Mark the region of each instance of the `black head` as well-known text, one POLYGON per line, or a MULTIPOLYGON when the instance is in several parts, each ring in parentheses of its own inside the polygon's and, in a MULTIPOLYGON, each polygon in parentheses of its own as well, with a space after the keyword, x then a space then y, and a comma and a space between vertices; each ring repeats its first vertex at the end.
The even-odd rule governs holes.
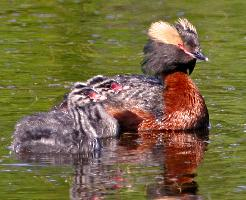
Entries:
POLYGON ((178 32, 183 42, 183 47, 182 44, 179 44, 180 48, 184 50, 187 54, 196 59, 201 60, 208 61, 208 58, 204 56, 201 52, 200 43, 199 45, 198 35, 195 27, 186 19, 180 19, 174 25, 178 32))
POLYGON ((164 74, 171 73, 175 71, 181 71, 190 74, 193 70, 195 66, 197 59, 202 60, 207 60, 207 58, 201 54, 200 47, 196 30, 194 26, 186 19, 180 19, 174 26, 162 21, 153 23, 150 28, 148 32, 149 40, 144 49, 144 58, 142 64, 143 73, 157 75, 164 73, 164 74))

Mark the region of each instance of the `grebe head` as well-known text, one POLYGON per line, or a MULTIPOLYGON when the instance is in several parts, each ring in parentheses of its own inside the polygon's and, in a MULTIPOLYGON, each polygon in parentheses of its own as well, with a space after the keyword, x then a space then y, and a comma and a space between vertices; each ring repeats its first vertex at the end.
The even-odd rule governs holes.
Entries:
POLYGON ((102 96, 98 94, 95 90, 87 86, 85 83, 78 82, 77 81, 72 88, 70 93, 68 94, 68 98, 67 102, 68 106, 68 110, 73 119, 74 129, 75 131, 76 129, 76 135, 75 133, 76 139, 74 140, 78 141, 78 147, 83 149, 84 146, 93 150, 98 150, 102 147, 100 147, 100 143, 97 138, 97 132, 94 126, 92 125, 91 125, 89 117, 90 117, 88 113, 92 113, 96 115, 96 109, 92 107, 87 112, 87 106, 93 105, 95 105, 90 103, 93 102, 97 102, 101 100, 102 100, 102 96), (82 145, 85 144, 87 145, 82 145))
POLYGON ((184 18, 182 19, 180 18, 175 24, 175 28, 176 28, 181 38, 182 38, 183 44, 179 44, 179 47, 184 50, 184 52, 194 58, 199 60, 208 61, 208 58, 206 57, 202 54, 198 38, 198 35, 196 29, 188 20, 184 18))
POLYGON ((117 136, 118 132, 118 122, 105 111, 103 105, 100 103, 107 98, 87 85, 83 83, 79 82, 75 83, 68 96, 68 110, 71 117, 73 118, 74 130, 76 130, 76 134, 77 140, 81 140, 82 142, 86 141, 88 146, 94 150, 100 149, 101 145, 99 139, 97 138, 104 137, 117 136))
POLYGON ((198 35, 195 27, 186 19, 179 19, 174 25, 161 21, 153 23, 150 27, 148 31, 149 40, 144 49, 144 59, 142 63, 142 68, 144 73, 158 75, 164 73, 171 73, 175 71, 181 71, 190 74, 193 70, 195 66, 197 60, 202 60, 206 61, 209 59, 201 53, 200 45, 198 39, 198 35))
POLYGON ((122 88, 121 84, 120 84, 113 79, 108 79, 101 82, 96 85, 92 87, 101 94, 108 93, 116 93, 122 90, 122 88))
POLYGON ((91 87, 97 91, 98 93, 103 95, 107 93, 116 93, 122 90, 123 88, 120 83, 119 83, 113 79, 100 75, 99 75, 92 78, 87 81, 87 85, 91 87))
POLYGON ((84 83, 78 82, 76 82, 71 89, 71 91, 68 95, 68 107, 72 107, 79 106, 79 107, 92 102, 96 102, 102 100, 104 100, 103 96, 99 95, 95 90, 89 87, 84 83))

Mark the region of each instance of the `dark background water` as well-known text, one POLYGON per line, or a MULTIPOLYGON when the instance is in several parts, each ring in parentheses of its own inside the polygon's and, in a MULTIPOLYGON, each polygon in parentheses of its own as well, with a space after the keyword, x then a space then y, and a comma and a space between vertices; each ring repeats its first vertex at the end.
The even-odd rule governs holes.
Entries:
POLYGON ((153 1, 81 0, 34 1, 28 0, 5 0, 0 2, 0 133, 0 199, 62 199, 97 198, 101 196, 107 199, 144 199, 158 196, 198 199, 246 199, 246 158, 245 154, 246 132, 246 57, 245 53, 246 41, 246 18, 245 14, 246 2, 242 0, 226 1, 221 0, 213 1, 177 1, 153 1), (167 136, 160 145, 154 145, 148 140, 140 140, 127 136, 120 141, 112 141, 99 158, 90 159, 67 156, 40 156, 19 159, 9 153, 8 147, 11 142, 11 137, 16 121, 26 115, 39 111, 46 111, 62 98, 71 82, 84 80, 96 74, 103 74, 107 75, 133 73, 141 73, 139 65, 142 57, 142 48, 146 41, 146 31, 151 22, 162 19, 172 23, 179 17, 186 17, 197 27, 203 51, 211 60, 207 63, 199 63, 191 76, 198 86, 205 99, 209 110, 212 127, 209 140, 202 138, 180 134, 180 138, 171 139, 167 136), (187 192, 179 191, 180 187, 173 183, 188 183, 187 192), (179 179, 176 175, 185 176, 179 179))

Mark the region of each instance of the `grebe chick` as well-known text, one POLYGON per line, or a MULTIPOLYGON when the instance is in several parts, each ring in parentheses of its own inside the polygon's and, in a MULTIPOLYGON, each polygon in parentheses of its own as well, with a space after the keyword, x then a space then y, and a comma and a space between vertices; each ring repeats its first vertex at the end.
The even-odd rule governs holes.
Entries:
MULTIPOLYGON (((76 85, 79 87, 89 87, 93 89, 99 94, 98 97, 99 98, 93 98, 98 101, 102 101, 106 99, 108 94, 116 94, 124 89, 120 84, 113 79, 110 78, 105 76, 99 75, 96 76, 88 80, 86 81, 88 82, 76 82, 71 89, 72 90, 76 85)), ((65 94, 62 102, 54 107, 53 110, 60 110, 67 113, 68 112, 68 108, 67 104, 68 100, 68 94, 65 94)), ((86 103, 88 103, 82 100, 80 100, 81 104, 86 103)), ((88 101, 88 99, 85 98, 86 101, 88 101)))
POLYGON ((116 95, 111 95, 107 96, 107 100, 103 102, 106 111, 119 121, 121 128, 126 131, 131 130, 135 131, 158 130, 184 130, 206 128, 209 124, 209 115, 203 98, 195 84, 188 75, 192 73, 197 60, 208 60, 201 52, 200 46, 196 29, 187 19, 179 19, 174 25, 161 21, 153 23, 148 30, 149 41, 144 48, 144 58, 142 64, 143 72, 147 75, 123 75, 112 77, 118 83, 128 88, 116 95))
POLYGON ((116 93, 116 94, 124 89, 124 87, 116 81, 113 79, 105 76, 99 75, 98 75, 94 77, 88 80, 87 79, 86 85, 90 86, 91 87, 96 90, 99 94, 104 95, 106 95, 108 93, 116 93))
MULTIPOLYGON (((69 153, 90 152, 100 147, 94 145, 91 134, 93 134, 93 136, 104 137, 103 133, 101 129, 109 131, 106 127, 108 126, 106 125, 102 128, 96 125, 98 119, 102 123, 103 116, 107 117, 101 109, 103 109, 101 105, 96 106, 96 101, 100 100, 100 95, 92 89, 84 85, 76 83, 71 92, 74 96, 76 93, 77 101, 83 101, 83 106, 81 105, 75 109, 73 113, 76 113, 76 120, 68 113, 58 110, 54 110, 49 112, 37 113, 33 115, 25 117, 15 125, 15 131, 13 135, 13 141, 11 147, 12 150, 17 153, 69 153), (74 127, 75 121, 79 124, 79 120, 85 124, 85 122, 90 116, 94 116, 94 123, 91 122, 86 124, 87 126, 79 127, 82 129, 77 129, 74 127), (99 131, 98 135, 96 135, 95 131, 99 131), (104 114, 100 114, 101 111, 104 114), (93 130, 91 132, 85 132, 93 130)), ((112 133, 105 133, 105 137, 116 135, 117 135, 116 130, 117 122, 112 133)), ((70 100, 77 104, 69 93, 69 105, 72 106, 70 100)), ((69 109, 72 110, 71 106, 69 109)))
MULTIPOLYGON (((93 147, 93 149, 100 149, 100 143, 98 139, 103 138, 110 137, 114 137, 118 136, 119 130, 119 126, 117 120, 115 119, 105 112, 103 105, 99 102, 94 103, 94 102, 85 105, 85 99, 81 93, 84 94, 84 86, 76 82, 74 86, 68 97, 68 109, 71 116, 73 117, 74 127, 77 133, 75 140, 83 142, 83 138, 85 137, 91 140, 91 144, 93 147)), ((91 96, 87 93, 86 94, 87 96, 91 96)), ((102 100, 103 98, 99 99, 102 100)), ((93 95, 95 98, 94 94, 93 95)))

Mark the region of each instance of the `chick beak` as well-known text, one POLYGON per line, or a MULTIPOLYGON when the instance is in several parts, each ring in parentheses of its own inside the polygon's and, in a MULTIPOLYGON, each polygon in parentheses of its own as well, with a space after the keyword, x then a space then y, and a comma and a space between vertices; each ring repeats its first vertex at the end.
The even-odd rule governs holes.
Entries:
POLYGON ((199 60, 206 61, 210 60, 200 52, 198 51, 193 53, 192 53, 195 58, 199 60))

